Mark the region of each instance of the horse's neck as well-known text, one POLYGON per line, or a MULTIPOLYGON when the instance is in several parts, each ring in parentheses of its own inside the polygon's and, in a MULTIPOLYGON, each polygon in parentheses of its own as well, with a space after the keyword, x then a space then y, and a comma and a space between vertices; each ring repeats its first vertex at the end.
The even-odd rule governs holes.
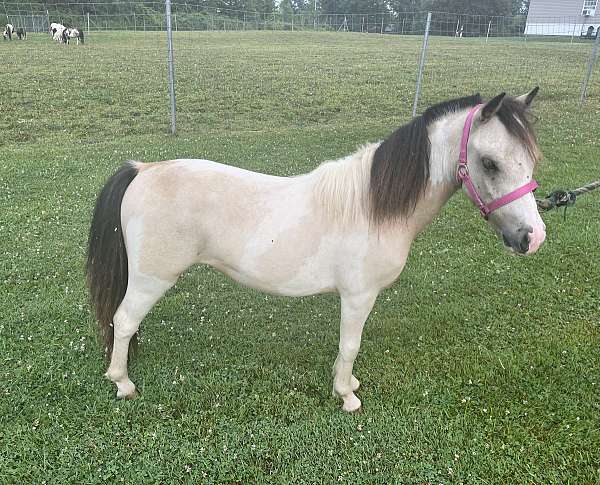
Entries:
POLYGON ((428 128, 428 133, 431 147, 430 156, 430 184, 433 188, 438 185, 450 184, 456 186, 456 176, 457 164, 460 152, 460 146, 466 111, 449 114, 432 123, 428 128))
POLYGON ((412 217, 412 223, 415 233, 419 233, 428 225, 457 190, 459 186, 456 180, 457 163, 459 156, 463 125, 466 113, 459 112, 450 114, 433 123, 428 129, 431 149, 430 154, 430 179, 425 194, 417 204, 415 212, 412 217))
MULTIPOLYGON (((374 152, 379 144, 368 144, 346 158, 324 163, 308 175, 313 182, 313 192, 318 204, 327 216, 328 220, 354 227, 358 225, 370 226, 368 210, 368 197, 370 169, 374 152)), ((428 129, 431 149, 430 154, 430 179, 425 193, 417 203, 414 213, 406 220, 387 227, 392 234, 409 232, 415 235, 424 229, 433 219, 458 188, 455 177, 460 147, 460 140, 466 112, 450 114, 433 123, 428 129)))

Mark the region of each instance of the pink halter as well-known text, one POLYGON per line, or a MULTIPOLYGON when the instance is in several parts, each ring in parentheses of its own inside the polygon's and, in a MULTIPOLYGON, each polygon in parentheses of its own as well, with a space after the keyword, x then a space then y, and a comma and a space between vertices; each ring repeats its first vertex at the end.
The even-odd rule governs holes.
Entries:
POLYGON ((487 220, 490 213, 503 206, 533 191, 538 187, 538 183, 534 179, 517 189, 487 204, 484 203, 476 189, 474 184, 470 176, 467 165, 468 161, 467 152, 467 148, 473 120, 475 114, 482 104, 478 104, 470 110, 467 117, 464 125, 460 148, 460 153, 456 177, 458 182, 465 185, 469 197, 474 204, 478 207, 483 218, 487 220))

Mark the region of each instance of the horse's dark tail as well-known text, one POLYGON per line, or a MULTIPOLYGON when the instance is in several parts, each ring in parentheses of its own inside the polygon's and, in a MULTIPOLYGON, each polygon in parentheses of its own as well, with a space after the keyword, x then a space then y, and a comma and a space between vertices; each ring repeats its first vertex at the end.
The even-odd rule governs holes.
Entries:
POLYGON ((125 295, 127 289, 128 275, 128 260, 121 225, 121 206, 124 195, 129 185, 139 172, 133 162, 127 162, 113 175, 107 181, 97 199, 89 232, 88 249, 86 268, 87 285, 89 289, 91 303, 94 308, 99 325, 99 332, 107 356, 111 356, 113 343, 113 317, 125 295))
POLYGON ((79 37, 82 45, 83 43, 84 45, 84 32, 83 30, 79 30, 79 37))

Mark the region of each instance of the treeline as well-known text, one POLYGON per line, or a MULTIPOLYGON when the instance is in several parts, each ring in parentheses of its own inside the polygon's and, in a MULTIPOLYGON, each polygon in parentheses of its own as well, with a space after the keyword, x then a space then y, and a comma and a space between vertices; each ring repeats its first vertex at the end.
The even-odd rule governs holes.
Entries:
MULTIPOLYGON (((526 14, 530 0, 315 0, 265 0, 171 0, 176 5, 185 4, 186 8, 222 12, 242 11, 263 14, 275 13, 310 14, 375 14, 388 13, 395 14, 424 11, 448 12, 460 14, 499 16, 526 14)), ((149 0, 135 0, 130 2, 122 0, 48 0, 42 3, 50 9, 57 8, 78 11, 96 11, 101 10, 105 13, 120 13, 133 8, 137 9, 163 11, 165 1, 149 0)))
MULTIPOLYGON (((527 5, 523 0, 317 0, 315 10, 315 0, 171 0, 175 30, 217 30, 266 29, 291 30, 298 29, 389 33, 394 34, 422 34, 425 26, 424 12, 432 10, 431 34, 436 35, 468 37, 486 35, 518 35, 524 31, 524 17, 510 16, 526 13, 527 5)), ((6 0, 3 4, 8 20, 30 30, 39 30, 41 22, 59 21, 67 25, 83 26, 89 22, 91 30, 165 30, 165 0, 51 0, 35 3, 6 0)))

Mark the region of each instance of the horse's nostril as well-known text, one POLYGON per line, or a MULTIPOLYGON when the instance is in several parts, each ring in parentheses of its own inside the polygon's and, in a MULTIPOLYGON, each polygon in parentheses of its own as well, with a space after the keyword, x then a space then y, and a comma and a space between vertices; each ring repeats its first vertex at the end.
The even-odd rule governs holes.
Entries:
POLYGON ((519 244, 521 253, 525 253, 528 251, 529 247, 530 240, 528 231, 522 235, 519 244))

